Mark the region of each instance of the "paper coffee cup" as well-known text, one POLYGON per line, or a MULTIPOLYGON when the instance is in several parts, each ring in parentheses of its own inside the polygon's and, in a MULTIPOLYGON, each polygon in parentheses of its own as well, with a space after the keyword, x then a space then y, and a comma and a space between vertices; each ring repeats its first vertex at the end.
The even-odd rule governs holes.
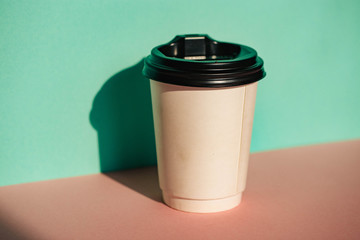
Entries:
POLYGON ((245 189, 257 85, 257 81, 264 77, 263 62, 257 55, 256 51, 243 45, 219 42, 212 39, 205 35, 184 35, 175 37, 171 42, 154 48, 151 55, 146 59, 143 72, 150 80, 156 142, 159 178, 164 202, 169 206, 176 209, 189 212, 214 212, 228 210, 238 205, 241 200, 242 193, 245 189))

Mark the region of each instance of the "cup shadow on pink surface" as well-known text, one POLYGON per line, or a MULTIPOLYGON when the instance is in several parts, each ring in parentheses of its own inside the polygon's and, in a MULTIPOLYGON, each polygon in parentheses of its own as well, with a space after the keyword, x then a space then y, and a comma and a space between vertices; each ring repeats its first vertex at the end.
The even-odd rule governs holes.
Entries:
POLYGON ((159 186, 158 173, 156 167, 145 167, 147 168, 133 169, 124 171, 112 172, 108 172, 103 174, 106 176, 122 184, 143 195, 155 201, 162 202, 161 191, 159 186))
POLYGON ((108 79, 97 93, 93 101, 92 108, 89 117, 90 123, 97 132, 98 138, 100 168, 102 172, 109 177, 156 201, 160 201, 159 196, 158 178, 156 168, 143 168, 146 170, 113 172, 114 171, 146 167, 156 165, 156 153, 151 100, 150 85, 149 80, 142 75, 142 71, 144 64, 144 59, 141 59, 138 63, 120 71, 108 79))

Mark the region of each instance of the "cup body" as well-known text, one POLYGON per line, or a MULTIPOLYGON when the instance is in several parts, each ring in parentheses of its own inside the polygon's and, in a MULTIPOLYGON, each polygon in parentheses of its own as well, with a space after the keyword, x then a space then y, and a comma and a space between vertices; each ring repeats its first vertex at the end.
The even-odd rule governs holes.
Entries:
POLYGON ((257 82, 233 87, 213 88, 183 86, 150 80, 157 153, 159 179, 164 201, 168 206, 182 211, 203 213, 208 212, 216 212, 231 209, 240 203, 242 193, 245 189, 249 155, 257 86, 257 82))

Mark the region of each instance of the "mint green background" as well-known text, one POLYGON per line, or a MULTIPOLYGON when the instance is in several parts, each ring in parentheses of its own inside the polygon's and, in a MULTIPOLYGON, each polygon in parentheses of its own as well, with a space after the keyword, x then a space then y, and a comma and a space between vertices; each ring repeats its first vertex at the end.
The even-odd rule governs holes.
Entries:
MULTIPOLYGON (((360 2, 356 0, 350 1, 193 1, 69 1, 2 1, 0 6, 0 185, 4 185, 96 173, 100 171, 99 152, 97 132, 90 123, 89 116, 94 99, 103 85, 112 75, 139 62, 154 46, 168 41, 177 34, 192 33, 206 33, 218 40, 241 43, 254 47, 265 62, 267 77, 259 84, 252 145, 252 152, 310 144, 360 138, 360 27, 360 2)), ((119 140, 118 144, 128 144, 132 152, 143 152, 144 159, 135 164, 118 165, 115 158, 105 169, 110 170, 154 164, 152 139, 147 146, 136 146, 136 138, 129 142, 125 139, 119 140)), ((136 67, 123 74, 130 76, 141 69, 136 67)), ((123 92, 132 92, 125 83, 123 92)), ((131 108, 120 111, 131 113, 131 108)), ((119 126, 128 124, 119 120, 119 126)), ((146 145, 146 141, 139 140, 141 144, 146 145)))

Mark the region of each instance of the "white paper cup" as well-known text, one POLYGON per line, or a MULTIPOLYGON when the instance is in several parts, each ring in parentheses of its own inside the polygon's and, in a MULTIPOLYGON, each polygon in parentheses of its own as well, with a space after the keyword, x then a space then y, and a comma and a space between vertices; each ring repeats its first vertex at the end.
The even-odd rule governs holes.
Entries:
POLYGON ((168 44, 159 47, 161 53, 152 52, 151 56, 145 63, 144 74, 150 78, 152 102, 154 120, 159 179, 164 201, 168 206, 182 211, 204 213, 228 210, 238 205, 241 201, 242 193, 245 189, 256 95, 257 83, 265 74, 262 68, 263 61, 254 54, 246 55, 246 51, 253 53, 250 48, 240 45, 226 45, 218 47, 218 43, 206 36, 202 38, 185 35, 185 45, 183 39, 178 37, 168 44), (221 53, 222 61, 206 61, 215 56, 221 53), (227 55, 233 57, 237 62, 223 56, 225 47, 229 47, 227 55), (255 63, 244 68, 244 63, 250 62, 249 56, 255 59, 255 63), (232 55, 232 51, 239 50, 236 46, 244 47, 242 54, 238 53, 232 55), (183 47, 186 51, 181 57, 176 55, 183 47), (160 54, 176 54, 172 59, 160 54), (191 54, 191 60, 184 61, 181 59, 189 59, 191 54), (187 44, 186 37, 190 39, 187 44), (179 64, 177 58, 181 58, 179 64))
POLYGON ((165 203, 171 207, 179 210, 191 212, 214 212, 227 210, 237 206, 240 202, 245 185, 249 154, 256 93, 257 83, 240 86, 215 89, 181 86, 163 83, 151 80, 151 90, 157 151, 159 179, 165 203))

